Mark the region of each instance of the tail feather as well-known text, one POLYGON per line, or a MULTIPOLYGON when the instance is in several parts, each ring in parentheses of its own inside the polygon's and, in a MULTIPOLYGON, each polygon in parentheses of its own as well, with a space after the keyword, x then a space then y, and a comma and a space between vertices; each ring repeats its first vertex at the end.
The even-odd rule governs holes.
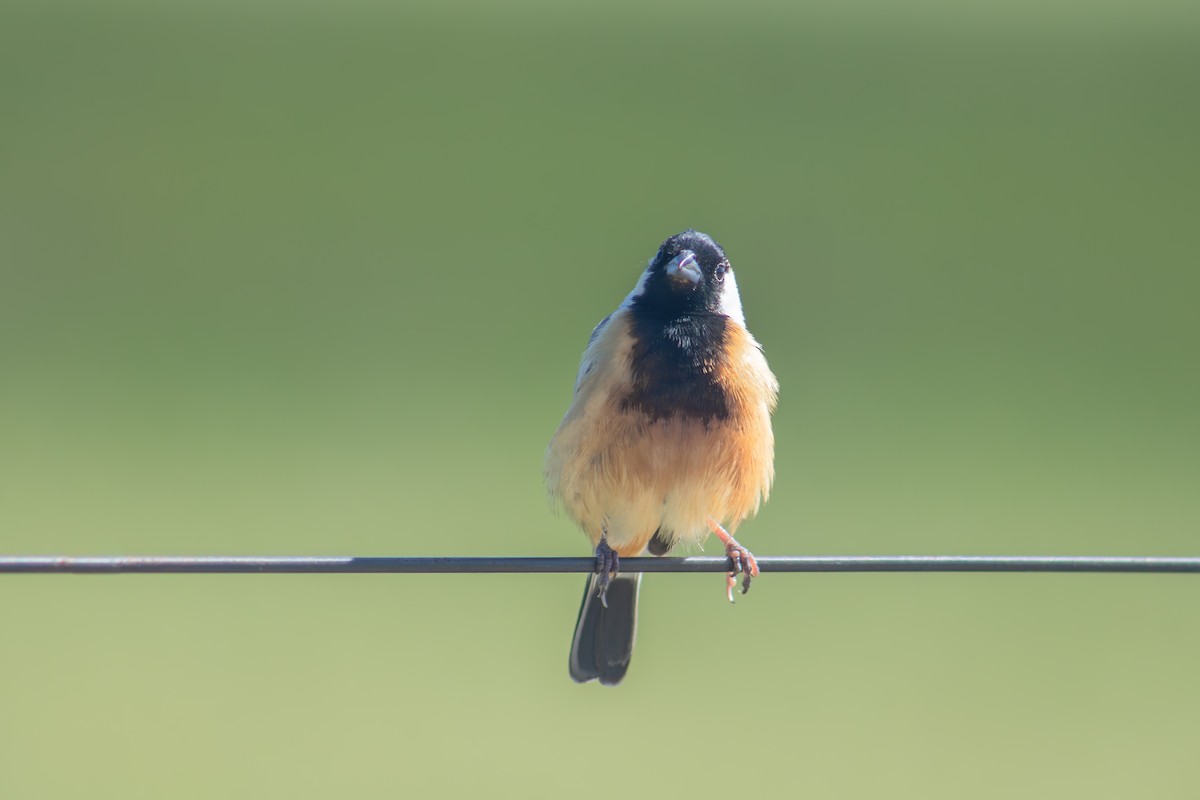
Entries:
POLYGON ((569 667, 571 677, 579 683, 598 679, 602 685, 616 685, 624 677, 629 665, 636 636, 638 596, 642 575, 638 573, 633 575, 620 575, 611 580, 607 592, 607 608, 602 604, 599 597, 599 576, 590 576, 586 583, 570 654, 569 667))

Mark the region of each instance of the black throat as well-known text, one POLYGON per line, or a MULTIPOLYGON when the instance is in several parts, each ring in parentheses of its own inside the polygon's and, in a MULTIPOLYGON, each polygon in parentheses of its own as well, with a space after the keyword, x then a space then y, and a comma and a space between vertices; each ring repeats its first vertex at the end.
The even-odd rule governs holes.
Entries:
POLYGON ((723 315, 703 312, 661 316, 639 310, 635 306, 631 314, 631 331, 634 342, 631 353, 632 390, 621 402, 622 409, 642 411, 652 420, 674 417, 698 419, 705 421, 728 418, 729 410, 725 393, 717 381, 718 368, 723 360, 729 319, 723 315))

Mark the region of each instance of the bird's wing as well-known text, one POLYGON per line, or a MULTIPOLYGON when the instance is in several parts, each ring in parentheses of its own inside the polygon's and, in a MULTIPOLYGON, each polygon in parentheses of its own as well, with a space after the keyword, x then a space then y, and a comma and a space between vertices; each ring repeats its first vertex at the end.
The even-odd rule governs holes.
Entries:
POLYGON ((574 388, 575 394, 578 392, 586 375, 591 371, 595 364, 596 355, 594 346, 599 339, 614 315, 610 313, 595 326, 590 336, 581 361, 574 388))

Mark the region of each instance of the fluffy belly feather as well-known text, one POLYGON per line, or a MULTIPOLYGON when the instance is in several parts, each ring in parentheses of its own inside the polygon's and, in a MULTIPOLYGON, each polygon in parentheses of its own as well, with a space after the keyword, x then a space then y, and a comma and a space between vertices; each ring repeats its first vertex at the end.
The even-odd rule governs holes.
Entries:
POLYGON ((697 542, 709 533, 705 520, 711 516, 734 530, 739 522, 754 513, 770 482, 770 432, 764 442, 760 426, 746 424, 707 425, 699 421, 675 418, 647 422, 636 415, 608 415, 609 425, 586 419, 579 421, 579 430, 560 432, 576 443, 569 458, 562 463, 556 492, 569 516, 579 524, 595 544, 605 532, 610 545, 623 555, 640 554, 656 531, 672 542, 697 542))

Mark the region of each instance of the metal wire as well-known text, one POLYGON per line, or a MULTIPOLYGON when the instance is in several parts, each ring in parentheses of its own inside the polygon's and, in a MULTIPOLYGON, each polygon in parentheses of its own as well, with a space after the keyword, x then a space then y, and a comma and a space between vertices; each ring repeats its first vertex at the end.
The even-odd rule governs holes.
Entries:
MULTIPOLYGON (((593 557, 456 557, 156 556, 0 556, 0 573, 123 574, 203 573, 208 574, 259 573, 592 573, 596 567, 593 557)), ((1200 557, 1001 556, 898 555, 894 556, 771 556, 757 558, 761 572, 1044 572, 1067 573, 1200 573, 1200 557)), ((732 564, 726 557, 638 558, 621 559, 621 572, 726 572, 732 564)))

